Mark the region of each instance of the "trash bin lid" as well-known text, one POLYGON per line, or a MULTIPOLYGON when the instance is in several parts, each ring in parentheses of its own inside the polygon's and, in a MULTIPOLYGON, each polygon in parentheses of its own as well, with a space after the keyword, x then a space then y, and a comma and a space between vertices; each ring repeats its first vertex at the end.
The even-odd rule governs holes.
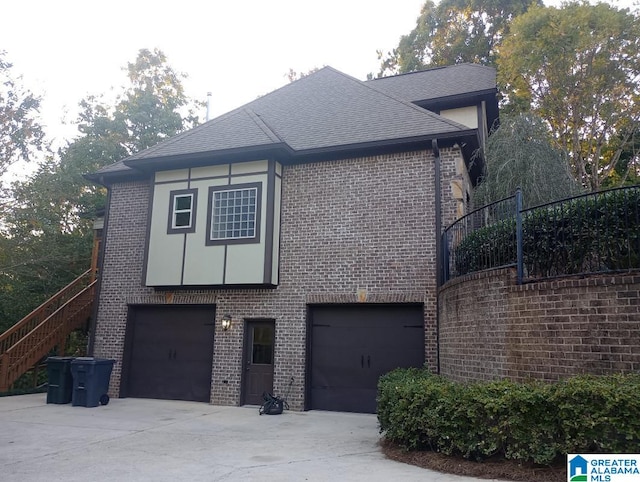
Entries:
POLYGON ((71 363, 76 365, 81 364, 97 365, 98 364, 111 364, 115 363, 115 360, 102 358, 90 357, 76 357, 71 363))
POLYGON ((68 361, 76 359, 76 357, 70 356, 51 356, 46 359, 47 364, 49 361, 55 362, 60 361, 68 361))

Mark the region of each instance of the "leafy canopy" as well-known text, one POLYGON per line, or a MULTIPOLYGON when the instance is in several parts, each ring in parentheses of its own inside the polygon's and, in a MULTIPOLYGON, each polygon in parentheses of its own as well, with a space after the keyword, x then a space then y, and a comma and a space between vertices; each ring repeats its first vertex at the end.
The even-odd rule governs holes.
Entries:
POLYGON ((482 181, 474 192, 474 204, 479 207, 512 195, 519 186, 522 191, 525 208, 572 196, 580 193, 580 186, 571 176, 562 152, 553 147, 550 142, 549 132, 543 120, 532 115, 503 116, 499 129, 494 131, 487 141, 485 151, 485 171, 482 181))
POLYGON ((40 105, 40 98, 23 88, 20 83, 22 78, 15 78, 12 73, 12 64, 6 60, 6 52, 0 50, 0 176, 4 175, 10 166, 20 160, 27 161, 31 160, 34 154, 45 149, 44 134, 37 117, 40 105))
POLYGON ((381 60, 380 76, 417 71, 428 67, 441 66, 467 62, 494 65, 500 44, 509 31, 510 22, 518 15, 522 14, 533 4, 540 4, 540 0, 441 0, 437 5, 431 0, 427 0, 422 8, 421 13, 416 22, 416 26, 409 34, 402 36, 397 47, 385 55, 379 50, 378 55, 381 60))
POLYGON ((193 101, 185 95, 182 82, 185 76, 174 71, 161 51, 139 50, 135 62, 129 63, 126 68, 129 83, 111 105, 103 101, 100 96, 90 96, 80 102, 81 110, 78 120, 79 137, 71 141, 54 155, 49 155, 30 179, 12 184, 10 208, 4 214, 0 234, 0 317, 6 325, 14 323, 42 301, 89 268, 92 242, 92 223, 97 211, 105 206, 105 189, 87 182, 82 176, 120 160, 134 152, 147 148, 196 124, 198 120, 193 111, 202 104, 193 101))
POLYGON ((511 34, 502 44, 498 61, 498 78, 506 97, 506 109, 517 112, 532 111, 547 121, 556 145, 568 154, 572 173, 585 187, 595 191, 608 184, 607 180, 616 174, 622 178, 628 177, 629 171, 638 169, 638 137, 640 130, 640 21, 637 14, 602 3, 594 5, 575 2, 564 4, 561 8, 536 6, 514 20, 511 27, 511 34), (625 163, 621 173, 621 162, 625 163))

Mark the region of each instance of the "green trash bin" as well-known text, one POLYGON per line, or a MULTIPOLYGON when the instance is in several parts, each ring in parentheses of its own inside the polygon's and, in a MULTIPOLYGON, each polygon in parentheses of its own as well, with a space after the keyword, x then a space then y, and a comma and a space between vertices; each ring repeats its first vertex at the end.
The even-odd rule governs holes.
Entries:
POLYGON ((109 400, 108 392, 110 377, 115 360, 90 357, 78 357, 71 362, 71 370, 73 381, 72 406, 95 407, 108 404, 109 400))
POLYGON ((71 363, 76 357, 62 357, 55 356, 46 358, 48 382, 46 404, 66 404, 72 402, 72 395, 73 381, 71 371, 71 363))

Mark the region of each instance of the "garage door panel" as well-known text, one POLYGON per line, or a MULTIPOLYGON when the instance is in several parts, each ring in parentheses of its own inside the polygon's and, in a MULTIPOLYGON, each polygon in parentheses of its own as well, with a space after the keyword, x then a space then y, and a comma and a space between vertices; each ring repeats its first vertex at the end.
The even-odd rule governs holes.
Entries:
POLYGON ((355 388, 333 387, 330 389, 314 389, 311 394, 314 404, 314 409, 337 411, 364 413, 375 413, 376 409, 376 400, 377 390, 369 388, 355 388), (329 407, 340 407, 339 411, 329 407))
POLYGON ((311 381, 311 407, 317 409, 363 412, 374 412, 378 380, 381 375, 399 367, 421 367, 424 363, 424 344, 423 309, 421 305, 333 305, 311 307, 312 322, 310 367, 311 381))
POLYGON ((354 356, 352 357, 342 357, 339 359, 335 357, 326 357, 330 359, 324 363, 322 358, 316 360, 312 366, 311 375, 314 387, 325 389, 331 387, 345 388, 358 386, 362 383, 361 376, 362 370, 360 362, 360 356, 354 356))
POLYGON ((187 400, 209 402, 210 396, 215 308, 211 306, 186 307, 136 307, 129 322, 132 326, 130 332, 132 339, 130 344, 129 373, 127 384, 127 395, 132 397, 187 400))

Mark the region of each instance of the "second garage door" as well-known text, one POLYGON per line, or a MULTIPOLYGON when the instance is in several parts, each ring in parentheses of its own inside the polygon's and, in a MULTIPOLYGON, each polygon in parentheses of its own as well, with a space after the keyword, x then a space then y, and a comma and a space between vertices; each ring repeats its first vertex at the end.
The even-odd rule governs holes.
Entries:
POLYGON ((132 308, 127 335, 127 352, 123 392, 125 396, 143 398, 170 399, 209 402, 210 398, 215 308, 211 306, 142 306, 132 308))
POLYGON ((325 410, 374 413, 376 409, 377 382, 381 375, 398 367, 422 367, 424 363, 423 305, 320 305, 311 307, 310 382, 310 408, 325 410))

